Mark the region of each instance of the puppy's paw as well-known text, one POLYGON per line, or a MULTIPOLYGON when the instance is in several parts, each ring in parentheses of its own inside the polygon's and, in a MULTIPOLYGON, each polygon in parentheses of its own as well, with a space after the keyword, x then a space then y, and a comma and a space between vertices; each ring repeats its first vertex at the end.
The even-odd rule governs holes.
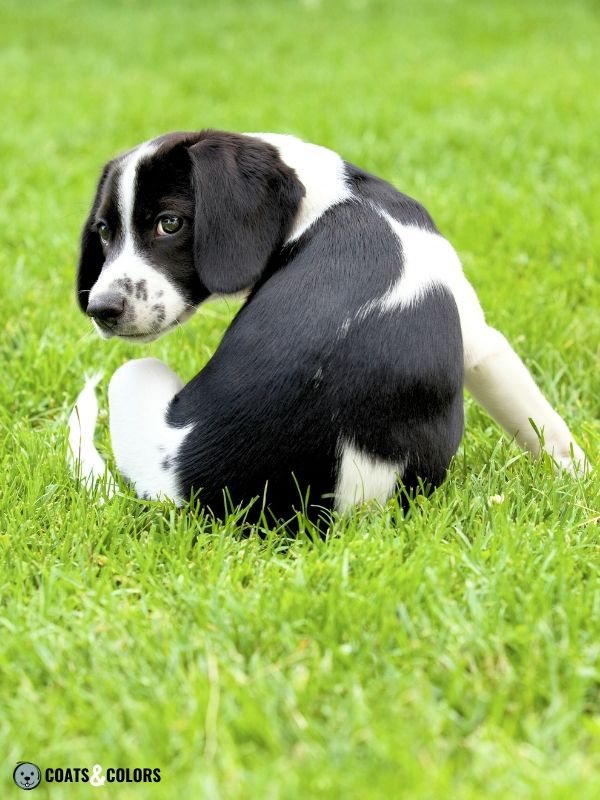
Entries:
POLYGON ((551 456, 558 472, 565 472, 575 477, 582 477, 591 471, 591 465, 589 460, 583 450, 574 442, 570 442, 568 448, 562 447, 553 448, 545 447, 551 456))

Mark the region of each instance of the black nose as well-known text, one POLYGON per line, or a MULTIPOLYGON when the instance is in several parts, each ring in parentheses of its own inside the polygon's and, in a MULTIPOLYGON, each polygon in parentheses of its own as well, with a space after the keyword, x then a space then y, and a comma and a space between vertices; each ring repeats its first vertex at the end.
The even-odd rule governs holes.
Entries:
POLYGON ((102 324, 109 327, 114 326, 122 315, 125 307, 125 299, 121 294, 114 292, 104 292, 91 299, 86 310, 86 314, 102 324))

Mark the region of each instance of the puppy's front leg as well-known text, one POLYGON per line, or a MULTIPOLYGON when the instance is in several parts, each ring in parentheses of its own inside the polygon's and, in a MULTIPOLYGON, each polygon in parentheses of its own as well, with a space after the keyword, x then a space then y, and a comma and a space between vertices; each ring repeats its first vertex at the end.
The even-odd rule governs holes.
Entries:
POLYGON ((172 427, 165 422, 168 408, 175 394, 183 387, 180 377, 162 362, 152 357, 127 362, 116 371, 110 381, 108 392, 111 442, 117 466, 122 475, 132 484, 139 496, 147 499, 168 498, 181 503, 174 462, 181 443, 190 429, 172 427))

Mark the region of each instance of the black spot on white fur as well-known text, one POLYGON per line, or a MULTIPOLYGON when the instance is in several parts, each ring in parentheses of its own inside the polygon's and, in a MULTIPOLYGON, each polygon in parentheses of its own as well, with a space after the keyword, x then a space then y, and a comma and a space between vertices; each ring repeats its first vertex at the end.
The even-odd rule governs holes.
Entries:
POLYGON ((134 286, 133 282, 130 278, 126 277, 115 280, 115 287, 121 289, 126 295, 131 296, 134 291, 134 286))
POLYGON ((136 299, 140 299, 146 301, 148 298, 147 281, 143 280, 139 280, 135 285, 135 293, 136 299))

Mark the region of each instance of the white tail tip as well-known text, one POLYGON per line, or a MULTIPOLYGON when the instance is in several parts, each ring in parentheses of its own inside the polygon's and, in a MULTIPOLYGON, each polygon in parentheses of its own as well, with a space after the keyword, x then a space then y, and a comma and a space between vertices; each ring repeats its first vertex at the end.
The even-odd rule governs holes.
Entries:
POLYGON ((94 436, 98 414, 98 404, 95 389, 103 374, 99 372, 86 379, 85 384, 77 399, 69 418, 69 462, 74 476, 88 488, 93 488, 94 484, 101 483, 105 485, 106 497, 111 497, 116 493, 117 489, 115 481, 97 450, 94 443, 94 436))

